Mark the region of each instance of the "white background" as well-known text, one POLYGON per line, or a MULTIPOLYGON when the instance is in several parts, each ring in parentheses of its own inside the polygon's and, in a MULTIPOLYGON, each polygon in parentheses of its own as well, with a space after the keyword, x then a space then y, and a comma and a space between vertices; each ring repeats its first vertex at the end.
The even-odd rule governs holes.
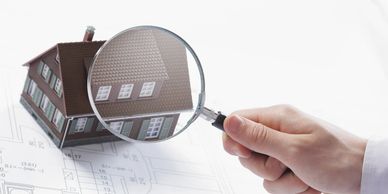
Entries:
MULTIPOLYGON (((96 26, 95 40, 106 40, 121 30, 138 25, 157 25, 170 29, 185 38, 193 47, 202 61, 206 76, 208 106, 229 113, 237 109, 272 105, 280 103, 292 104, 304 110, 336 124, 347 130, 367 138, 378 136, 387 136, 388 106, 388 86, 383 66, 388 67, 388 3, 376 0, 327 0, 323 1, 301 0, 210 1, 168 1, 74 1, 34 1, 2 0, 0 4, 0 50, 1 66, 18 67, 58 42, 81 41, 86 25, 96 26)), ((227 155, 222 149, 220 132, 213 129, 205 121, 198 121, 188 132, 196 133, 214 154, 216 160, 224 161, 229 178, 235 193, 264 193, 260 179, 241 167, 235 158, 227 155)))

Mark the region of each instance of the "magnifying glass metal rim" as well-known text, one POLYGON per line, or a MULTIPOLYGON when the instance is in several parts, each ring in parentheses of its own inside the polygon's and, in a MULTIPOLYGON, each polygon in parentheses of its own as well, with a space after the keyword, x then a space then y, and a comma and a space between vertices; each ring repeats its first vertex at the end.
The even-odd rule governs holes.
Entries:
MULTIPOLYGON (((204 111, 205 95, 205 81, 204 74, 201 63, 197 55, 190 45, 181 37, 173 32, 164 28, 156 26, 148 25, 142 25, 140 26, 136 26, 122 31, 117 34, 103 44, 96 53, 92 61, 92 65, 90 66, 87 78, 87 89, 89 101, 93 111, 95 115, 101 124, 108 130, 113 134, 118 137, 129 142, 140 143, 155 143, 164 141, 174 137, 178 135, 188 128, 204 111), (200 77, 201 81, 201 89, 198 98, 198 102, 195 111, 193 115, 188 121, 185 126, 176 133, 171 136, 161 140, 147 141, 143 141, 132 139, 128 137, 118 133, 110 129, 110 127, 104 120, 100 114, 94 102, 94 99, 92 93, 91 85, 92 73, 94 66, 95 61, 104 48, 108 44, 117 37, 129 31, 136 30, 140 29, 154 29, 162 31, 167 33, 171 35, 178 40, 182 42, 186 49, 188 49, 191 54, 196 62, 200 77)), ((150 116, 153 114, 145 114, 144 117, 150 116)))

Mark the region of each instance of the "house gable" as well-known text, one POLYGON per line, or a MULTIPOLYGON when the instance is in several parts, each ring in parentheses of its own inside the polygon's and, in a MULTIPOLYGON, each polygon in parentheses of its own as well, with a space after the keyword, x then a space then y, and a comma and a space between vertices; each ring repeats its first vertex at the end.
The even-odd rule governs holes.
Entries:
POLYGON ((60 64, 60 69, 63 85, 65 108, 65 114, 70 117, 76 115, 93 114, 88 98, 87 89, 87 71, 85 67, 85 60, 93 58, 98 49, 103 45, 104 41, 95 41, 93 42, 86 42, 64 43, 59 43, 58 48, 60 64))
MULTIPOLYGON (((25 85, 25 87, 30 87, 30 85, 34 84, 37 86, 34 86, 39 93, 39 95, 35 95, 28 94, 28 90, 26 93, 25 98, 32 98, 33 103, 37 108, 38 112, 42 111, 46 117, 48 125, 55 128, 54 124, 52 122, 53 115, 55 110, 58 109, 62 114, 65 110, 64 105, 64 100, 62 97, 62 90, 60 76, 60 70, 59 65, 55 58, 57 54, 57 47, 55 46, 50 49, 32 60, 28 62, 29 66, 28 75, 25 85), (60 94, 59 96, 58 91, 60 94)), ((57 129, 56 136, 62 136, 58 133, 63 129, 57 129)))

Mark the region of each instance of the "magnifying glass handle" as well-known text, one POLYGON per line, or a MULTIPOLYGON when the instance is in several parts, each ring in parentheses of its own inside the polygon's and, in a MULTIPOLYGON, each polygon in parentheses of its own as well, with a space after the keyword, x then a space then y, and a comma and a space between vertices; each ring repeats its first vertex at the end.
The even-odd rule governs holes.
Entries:
POLYGON ((218 112, 219 114, 215 121, 212 123, 213 126, 223 131, 224 131, 224 128, 223 123, 224 125, 224 121, 226 118, 227 117, 220 112, 218 112))
POLYGON ((217 128, 223 131, 224 131, 224 121, 226 118, 226 116, 220 112, 216 112, 208 108, 204 107, 202 112, 201 117, 208 121, 212 122, 212 125, 217 128))

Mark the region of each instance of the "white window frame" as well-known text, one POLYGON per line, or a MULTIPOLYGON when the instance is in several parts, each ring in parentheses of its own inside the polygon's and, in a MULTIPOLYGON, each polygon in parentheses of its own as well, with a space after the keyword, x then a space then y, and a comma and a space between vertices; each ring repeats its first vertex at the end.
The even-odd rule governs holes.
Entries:
POLYGON ((140 92, 139 97, 151 97, 153 95, 156 83, 157 82, 144 82, 142 88, 140 92))
POLYGON ((37 85, 35 81, 31 80, 29 86, 28 90, 27 91, 28 94, 32 97, 36 91, 37 87, 37 85))
POLYGON ((134 87, 134 84, 123 84, 123 86, 122 84, 118 95, 118 99, 126 99, 130 98, 131 95, 134 87))
POLYGON ((86 117, 80 117, 82 118, 78 118, 74 129, 74 132, 84 132, 88 118, 86 117))
POLYGON ((43 63, 45 64, 43 65, 41 74, 44 79, 46 80, 49 74, 50 68, 47 64, 43 63))
POLYGON ((43 94, 40 104, 40 106, 39 106, 43 111, 44 113, 46 110, 50 100, 49 99, 45 94, 43 94))
POLYGON ((61 80, 57 78, 55 84, 54 89, 59 97, 61 96, 62 92, 62 81, 61 80))
POLYGON ((158 137, 162 128, 163 123, 164 121, 164 117, 157 117, 155 118, 151 118, 148 128, 146 132, 146 134, 145 139, 149 139, 156 138, 158 137))
POLYGON ((100 86, 97 92, 96 96, 95 101, 105 101, 109 99, 109 97, 112 86, 100 86))
POLYGON ((124 121, 113 121, 115 122, 110 122, 109 125, 110 130, 115 131, 113 132, 121 133, 122 128, 124 123, 124 121))
POLYGON ((60 123, 58 123, 60 119, 61 118, 65 119, 64 118, 63 114, 58 110, 60 109, 55 109, 54 115, 52 119, 52 122, 55 124, 57 128, 59 128, 58 124, 60 123))

